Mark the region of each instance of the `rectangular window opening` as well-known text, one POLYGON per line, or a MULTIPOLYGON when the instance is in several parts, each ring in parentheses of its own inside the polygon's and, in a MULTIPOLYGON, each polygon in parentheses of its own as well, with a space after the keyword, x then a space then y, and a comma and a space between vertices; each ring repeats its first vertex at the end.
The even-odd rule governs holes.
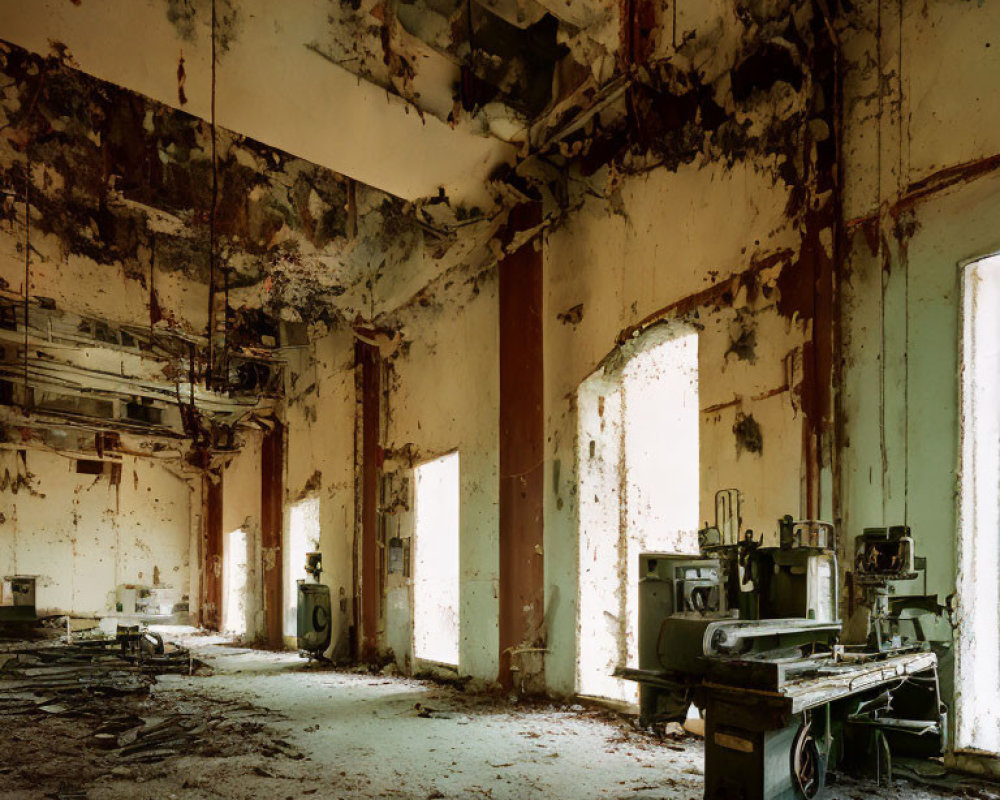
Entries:
POLYGON ((958 584, 959 629, 956 645, 956 749, 971 749, 1000 755, 1000 545, 997 538, 1000 527, 1000 254, 971 263, 963 268, 964 298, 961 386, 962 404, 961 482, 958 584))
POLYGON ((700 477, 699 446, 698 336, 693 332, 652 341, 633 355, 619 372, 609 376, 601 370, 582 384, 578 392, 579 434, 579 641, 576 684, 580 694, 637 704, 638 684, 613 677, 617 667, 638 667, 639 593, 639 555, 644 552, 697 553, 700 477))
POLYGON ((414 654, 417 659, 455 666, 459 664, 460 627, 459 618, 460 584, 459 577, 460 517, 460 460, 457 452, 423 463, 414 469, 414 534, 413 596, 414 604, 413 639, 414 654))
POLYGON ((289 525, 285 559, 286 581, 286 598, 284 616, 284 636, 296 637, 297 629, 298 596, 297 581, 313 581, 306 571, 306 553, 320 551, 320 498, 312 496, 303 499, 292 505, 289 514, 289 525))
POLYGON ((241 636, 247 632, 246 617, 247 575, 248 561, 248 543, 246 533, 243 529, 236 529, 226 534, 223 543, 223 627, 226 632, 241 636))

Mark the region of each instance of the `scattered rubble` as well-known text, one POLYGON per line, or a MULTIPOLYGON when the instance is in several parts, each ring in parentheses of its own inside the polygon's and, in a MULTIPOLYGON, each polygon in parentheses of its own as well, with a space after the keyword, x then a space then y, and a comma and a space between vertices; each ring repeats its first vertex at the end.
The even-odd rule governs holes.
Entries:
MULTIPOLYGON (((114 638, 90 638, 71 643, 48 641, 7 646, 0 650, 0 718, 25 715, 59 715, 90 716, 107 707, 109 697, 148 696, 157 674, 175 673, 192 674, 205 668, 186 648, 164 645, 159 635, 136 629, 128 629, 114 638)), ((108 730, 98 732, 100 741, 107 744, 110 733, 130 734, 128 744, 147 737, 150 731, 141 729, 144 723, 140 720, 120 730, 121 717, 108 730)))
MULTIPOLYGON (((0 795, 6 798, 53 798, 69 800, 117 795, 113 787, 123 780, 130 784, 155 780, 166 762, 251 757, 246 771, 255 776, 274 778, 278 772, 263 763, 274 759, 301 760, 304 756, 262 721, 262 710, 241 701, 210 699, 190 692, 181 697, 158 687, 157 677, 167 674, 207 677, 212 671, 186 648, 163 643, 155 633, 128 631, 117 637, 85 639, 71 643, 48 641, 6 646, 0 653, 0 714, 9 744, 0 773, 0 795)), ((176 778, 193 788, 200 784, 194 772, 184 771, 176 778)), ((272 722, 282 718, 277 714, 269 714, 272 722)))

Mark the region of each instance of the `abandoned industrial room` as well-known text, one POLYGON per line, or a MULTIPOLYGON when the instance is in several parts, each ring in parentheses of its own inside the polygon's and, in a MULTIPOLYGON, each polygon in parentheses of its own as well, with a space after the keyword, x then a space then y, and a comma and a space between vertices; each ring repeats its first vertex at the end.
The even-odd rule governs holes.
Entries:
POLYGON ((395 798, 625 800, 1000 799, 1000 0, 0 0, 0 800, 266 800, 395 798))

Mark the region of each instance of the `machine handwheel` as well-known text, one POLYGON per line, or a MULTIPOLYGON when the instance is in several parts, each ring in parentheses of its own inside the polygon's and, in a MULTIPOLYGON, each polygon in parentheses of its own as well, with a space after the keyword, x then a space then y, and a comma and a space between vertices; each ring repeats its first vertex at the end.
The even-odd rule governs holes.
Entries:
POLYGON ((796 735, 791 752, 791 765, 793 778, 803 798, 811 799, 819 797, 824 789, 825 779, 825 764, 814 738, 811 733, 811 722, 807 721, 801 727, 796 735))

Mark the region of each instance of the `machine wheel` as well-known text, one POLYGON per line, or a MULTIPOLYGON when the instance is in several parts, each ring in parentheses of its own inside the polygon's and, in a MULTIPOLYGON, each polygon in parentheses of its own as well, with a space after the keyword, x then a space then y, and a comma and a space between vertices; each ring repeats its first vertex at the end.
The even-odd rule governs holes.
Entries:
POLYGON ((793 779, 802 797, 809 799, 821 797, 825 784, 826 759, 821 754, 814 738, 811 733, 811 721, 805 721, 795 737, 791 752, 791 767, 793 779))

